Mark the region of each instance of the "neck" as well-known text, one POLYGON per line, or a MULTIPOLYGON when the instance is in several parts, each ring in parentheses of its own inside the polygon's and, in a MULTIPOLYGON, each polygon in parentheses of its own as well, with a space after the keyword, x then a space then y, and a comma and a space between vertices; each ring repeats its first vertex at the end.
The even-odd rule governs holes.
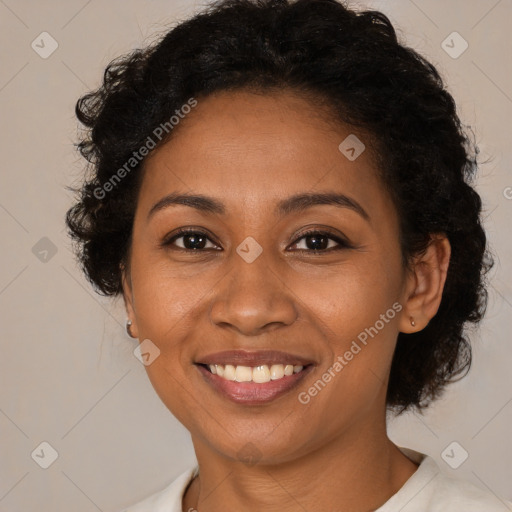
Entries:
POLYGON ((306 510, 372 511, 377 509, 399 490, 418 467, 403 455, 387 436, 385 427, 377 428, 369 422, 364 428, 353 429, 318 448, 284 463, 261 463, 251 466, 224 457, 197 439, 193 439, 200 473, 188 488, 183 501, 184 510, 194 509, 203 512, 214 512, 228 510, 279 512, 306 510))

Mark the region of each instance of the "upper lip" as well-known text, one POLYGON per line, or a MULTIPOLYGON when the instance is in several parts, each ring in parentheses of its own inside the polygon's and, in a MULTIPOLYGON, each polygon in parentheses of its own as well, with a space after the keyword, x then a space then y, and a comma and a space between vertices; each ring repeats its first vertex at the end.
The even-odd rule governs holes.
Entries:
POLYGON ((314 363, 313 361, 301 356, 296 355, 280 351, 271 350, 267 351, 228 350, 209 354, 196 360, 196 364, 212 364, 249 366, 272 365, 272 364, 299 365, 305 366, 314 363))

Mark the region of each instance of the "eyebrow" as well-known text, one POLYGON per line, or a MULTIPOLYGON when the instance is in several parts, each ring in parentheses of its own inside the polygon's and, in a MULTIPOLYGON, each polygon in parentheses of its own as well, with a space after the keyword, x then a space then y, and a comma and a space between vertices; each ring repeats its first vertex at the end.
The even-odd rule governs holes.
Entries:
MULTIPOLYGON (((358 202, 348 196, 338 193, 301 193, 289 197, 279 202, 275 209, 276 215, 280 217, 303 211, 311 207, 319 205, 330 205, 353 210, 367 221, 370 221, 370 216, 358 202)), ((193 208, 203 213, 210 214, 226 215, 226 208, 224 204, 215 198, 200 194, 172 193, 159 200, 150 210, 148 214, 148 220, 157 212, 172 206, 183 205, 193 208)))

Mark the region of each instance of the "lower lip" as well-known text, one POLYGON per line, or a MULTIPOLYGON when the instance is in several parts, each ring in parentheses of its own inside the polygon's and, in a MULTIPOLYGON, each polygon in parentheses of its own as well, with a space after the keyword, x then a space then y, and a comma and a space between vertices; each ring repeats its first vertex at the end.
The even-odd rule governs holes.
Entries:
POLYGON ((266 383, 240 382, 227 380, 212 373, 204 367, 200 365, 196 365, 206 382, 218 392, 232 401, 236 403, 247 405, 258 405, 270 402, 290 391, 298 385, 313 368, 313 365, 308 365, 301 371, 277 380, 272 380, 266 383))

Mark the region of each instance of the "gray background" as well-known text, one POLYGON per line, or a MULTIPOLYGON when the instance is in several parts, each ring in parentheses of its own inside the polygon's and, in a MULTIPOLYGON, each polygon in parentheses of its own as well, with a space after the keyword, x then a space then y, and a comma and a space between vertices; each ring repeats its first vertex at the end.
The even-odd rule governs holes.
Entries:
MULTIPOLYGON (((168 0, 56 1, 0 0, 0 117, 1 151, 0 224, 2 245, 0 271, 1 354, 0 363, 0 512, 31 511, 73 512, 113 511, 163 487, 196 461, 188 434, 166 409, 149 384, 143 365, 132 355, 137 342, 125 336, 123 303, 96 296, 76 267, 63 224, 64 213, 73 200, 65 185, 75 184, 84 165, 72 146, 78 131, 73 109, 78 96, 99 85, 105 65, 119 54, 152 41, 170 23, 184 19, 200 7, 199 2, 168 0), (40 35, 45 30, 58 42, 58 49, 45 60, 30 46, 34 40, 42 47, 40 35), (46 470, 37 465, 51 453, 37 448, 45 440, 58 452, 58 459, 46 470)), ((466 479, 512 500, 511 460, 512 386, 510 366, 512 348, 509 338, 512 314, 510 217, 512 202, 510 120, 512 116, 511 0, 449 1, 391 0, 354 3, 383 10, 397 26, 401 38, 432 60, 441 72, 456 99, 462 119, 475 130, 482 163, 478 185, 485 207, 485 223, 498 263, 493 271, 488 315, 480 330, 471 334, 475 344, 474 366, 467 378, 451 387, 448 393, 423 417, 410 414, 390 423, 390 434, 398 444, 432 454, 446 472, 466 479), (470 45, 458 58, 450 57, 441 44, 454 30, 470 45), (466 450, 470 457, 454 470, 440 456, 453 441, 457 442, 451 458, 457 461, 466 450)), ((462 40, 447 39, 452 53, 460 51, 462 40)), ((50 48, 50 39, 45 39, 45 52, 50 48)))

